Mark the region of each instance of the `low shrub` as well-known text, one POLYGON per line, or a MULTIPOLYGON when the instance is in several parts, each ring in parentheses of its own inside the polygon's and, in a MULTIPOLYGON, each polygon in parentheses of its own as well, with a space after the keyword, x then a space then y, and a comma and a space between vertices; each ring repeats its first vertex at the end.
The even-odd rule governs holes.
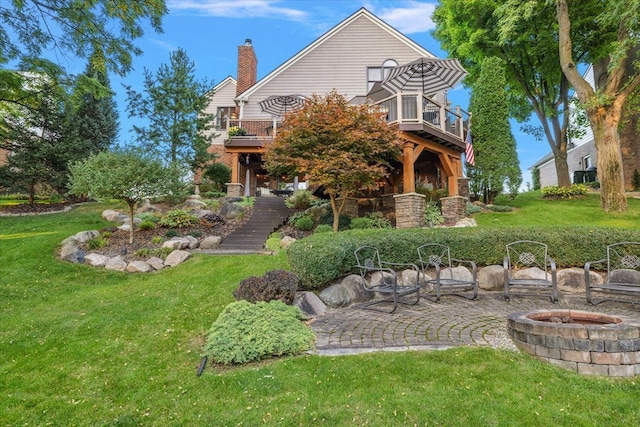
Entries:
POLYGON ((301 210, 306 209, 311 206, 311 202, 313 197, 311 192, 306 190, 297 190, 290 196, 285 199, 285 205, 290 208, 297 209, 301 210))
POLYGON ((425 224, 431 227, 444 223, 444 218, 442 214, 440 206, 435 203, 426 203, 425 208, 425 224))
POLYGON ((147 258, 156 257, 164 259, 173 251, 171 248, 140 248, 134 252, 134 256, 141 258, 147 258))
POLYGON ((309 231, 313 229, 314 225, 314 223, 311 217, 307 216, 303 216, 296 220, 295 225, 295 226, 301 230, 305 231, 309 231))
POLYGON ((166 212, 160 219, 158 223, 160 226, 170 228, 180 228, 198 224, 199 220, 197 216, 187 211, 179 209, 166 212))
POLYGON ((475 213, 478 213, 482 211, 482 208, 478 206, 468 202, 466 206, 467 211, 467 215, 471 215, 475 213))
POLYGON ((293 243, 287 250, 287 258, 292 271, 300 278, 300 290, 319 290, 336 279, 349 274, 355 264, 354 250, 363 245, 370 245, 378 247, 382 258, 390 262, 417 262, 416 248, 426 242, 450 245, 452 257, 473 260, 480 266, 491 265, 502 265, 506 244, 517 240, 536 240, 549 245, 549 253, 555 260, 558 268, 583 266, 586 261, 605 258, 607 244, 624 241, 640 241, 640 229, 629 229, 577 226, 575 227, 509 227, 497 229, 472 227, 458 228, 395 229, 371 230, 350 230, 339 233, 317 233, 293 243))
POLYGON ((164 239, 160 236, 155 236, 151 239, 151 243, 157 245, 163 243, 164 239))
POLYGON ((326 224, 320 224, 315 228, 314 233, 318 233, 333 232, 333 228, 330 225, 326 224))
POLYGON ((165 233, 165 237, 170 238, 176 237, 180 235, 178 231, 174 229, 170 229, 165 233))
POLYGON ((380 229, 387 228, 391 228, 391 224, 388 219, 374 213, 371 213, 364 217, 356 218, 351 219, 350 226, 351 229, 373 229, 375 228, 380 229))
POLYGON ((570 199, 575 196, 579 196, 587 194, 588 188, 585 184, 573 184, 569 187, 549 186, 542 188, 541 192, 544 197, 552 197, 565 199, 566 198, 570 199))
POLYGON ((138 224, 138 228, 141 230, 150 230, 154 229, 156 225, 155 223, 156 222, 144 220, 146 221, 143 221, 138 224))
POLYGON ((251 303, 247 301, 239 301, 227 305, 209 330, 204 354, 211 357, 214 361, 224 364, 242 364, 275 356, 292 355, 299 354, 312 348, 315 337, 313 333, 301 320, 301 311, 296 307, 292 307, 278 301, 251 303))
POLYGON ((352 229, 369 229, 374 228, 372 225, 372 221, 370 218, 364 217, 360 217, 358 218, 354 218, 351 220, 350 227, 352 229))
POLYGON ((143 213, 134 215, 142 221, 140 222, 144 222, 146 221, 151 222, 155 224, 156 223, 160 220, 159 216, 151 212, 147 212, 143 213))
POLYGON ((486 208, 491 211, 494 212, 511 212, 513 211, 513 207, 506 205, 487 205, 486 208))
POLYGON ((88 250, 94 250, 106 247, 109 243, 109 240, 103 235, 104 236, 99 236, 92 239, 88 240, 86 245, 88 250))
MULTIPOLYGON (((338 229, 339 231, 346 230, 350 228, 351 218, 345 215, 339 215, 339 222, 338 229)), ((329 212, 321 217, 319 222, 322 224, 327 224, 333 227, 333 213, 330 209, 329 212)))
POLYGON ((226 193, 218 191, 208 191, 204 193, 204 196, 207 198, 217 199, 220 198, 225 197, 228 195, 226 193))
POLYGON ((236 300, 246 300, 253 303, 260 301, 268 302, 274 300, 278 300, 288 305, 292 304, 298 287, 299 279, 294 273, 283 270, 273 270, 260 277, 250 277, 241 281, 238 287, 233 293, 236 300))

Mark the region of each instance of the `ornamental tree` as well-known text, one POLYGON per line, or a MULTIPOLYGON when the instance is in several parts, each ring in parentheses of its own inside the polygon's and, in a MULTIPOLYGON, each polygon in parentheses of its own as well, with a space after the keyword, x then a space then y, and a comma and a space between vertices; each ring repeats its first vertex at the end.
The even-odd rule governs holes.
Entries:
POLYGON ((305 176, 315 184, 323 186, 330 199, 333 215, 333 230, 338 231, 339 217, 345 204, 346 198, 353 195, 362 188, 373 185, 389 173, 391 160, 401 154, 399 133, 387 125, 383 113, 372 111, 369 105, 350 105, 344 96, 338 94, 335 90, 324 97, 313 95, 309 98, 302 109, 287 114, 274 142, 266 148, 265 159, 266 166, 271 174, 287 173, 305 176))
POLYGON ((70 165, 69 189, 72 194, 83 195, 98 199, 116 199, 124 201, 128 206, 130 229, 129 244, 133 243, 134 231, 133 220, 135 206, 146 198, 156 197, 167 193, 172 186, 172 170, 164 166, 160 161, 146 157, 141 152, 131 149, 120 151, 104 151, 70 165))

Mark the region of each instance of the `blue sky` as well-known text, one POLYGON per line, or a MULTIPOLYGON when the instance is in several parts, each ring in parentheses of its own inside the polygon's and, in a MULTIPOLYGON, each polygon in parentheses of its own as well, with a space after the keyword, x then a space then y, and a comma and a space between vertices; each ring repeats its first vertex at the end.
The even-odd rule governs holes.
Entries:
MULTIPOLYGON (((130 85, 141 91, 144 67, 155 72, 161 64, 168 62, 170 53, 181 47, 195 63, 198 78, 206 78, 215 85, 228 76, 236 76, 237 46, 244 44, 245 39, 251 39, 258 59, 258 79, 264 76, 351 14, 364 7, 439 57, 447 57, 447 53, 441 50, 439 42, 430 35, 434 27, 430 18, 436 5, 436 1, 316 0, 167 0, 169 12, 163 20, 164 33, 158 34, 149 28, 137 44, 145 52, 134 60, 134 70, 124 78, 111 76, 112 87, 116 91, 121 124, 120 141, 125 144, 133 138, 130 132, 132 122, 125 112, 126 100, 123 84, 130 85)), ((517 149, 523 176, 523 184, 531 181, 530 172, 526 169, 550 151, 546 141, 536 141, 521 132, 519 124, 512 124, 512 130, 517 142, 517 149)), ((469 92, 461 85, 448 93, 453 104, 468 110, 469 92)), ((85 65, 79 65, 77 70, 81 72, 85 65)))

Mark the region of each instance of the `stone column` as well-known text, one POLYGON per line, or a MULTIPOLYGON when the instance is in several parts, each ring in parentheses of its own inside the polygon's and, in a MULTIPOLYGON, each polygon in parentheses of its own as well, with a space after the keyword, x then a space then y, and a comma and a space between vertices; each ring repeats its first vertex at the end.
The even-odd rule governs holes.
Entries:
POLYGON ((395 194, 385 194, 383 195, 382 196, 382 204, 384 208, 390 209, 395 208, 395 200, 394 198, 395 194))
POLYGON ((470 201, 469 180, 469 178, 463 177, 459 177, 458 180, 458 190, 459 196, 463 197, 467 199, 467 201, 470 201))
POLYGON ((227 189, 227 195, 231 197, 242 197, 242 193, 243 185, 239 183, 226 183, 227 189))
POLYGON ((406 193, 402 194, 394 195, 396 216, 396 228, 423 228, 425 225, 425 202, 426 196, 418 193, 406 193))
POLYGON ((444 225, 450 226, 455 225, 458 221, 467 216, 467 208, 466 210, 467 199, 461 196, 452 196, 450 197, 442 198, 440 199, 442 206, 441 208, 444 219, 444 225))

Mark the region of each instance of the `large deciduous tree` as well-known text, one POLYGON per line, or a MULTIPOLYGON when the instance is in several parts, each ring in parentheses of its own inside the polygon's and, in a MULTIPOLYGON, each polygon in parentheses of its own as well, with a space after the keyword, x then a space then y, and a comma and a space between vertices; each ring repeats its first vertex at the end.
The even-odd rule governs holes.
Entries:
POLYGON ((137 204, 145 199, 166 194, 171 185, 171 169, 165 167, 160 161, 150 158, 135 150, 131 149, 122 151, 104 151, 70 165, 69 189, 72 193, 78 195, 85 195, 98 199, 116 199, 124 201, 128 207, 130 230, 129 244, 134 242, 134 210, 137 204))
POLYGON ((475 154, 475 166, 468 166, 472 188, 477 188, 484 196, 484 202, 492 203, 495 196, 503 192, 505 185, 512 194, 516 193, 522 181, 515 141, 509 123, 509 114, 505 90, 506 82, 503 62, 500 58, 488 57, 483 60, 480 76, 475 83, 471 98, 470 107, 472 114, 472 124, 473 146, 475 154))
MULTIPOLYGON (((559 53, 563 72, 575 88, 576 93, 586 110, 593 131, 597 154, 598 177, 601 184, 601 206, 604 211, 624 211, 627 207, 624 184, 623 166, 619 130, 620 121, 627 101, 640 84, 640 74, 637 65, 632 65, 637 59, 637 53, 640 42, 640 0, 618 0, 586 2, 598 6, 597 12, 592 15, 592 20, 599 23, 604 30, 614 27, 616 36, 614 41, 603 36, 594 47, 594 59, 603 58, 608 61, 608 71, 595 89, 583 78, 576 65, 581 59, 574 56, 573 47, 575 43, 572 30, 581 30, 580 24, 572 25, 569 3, 565 0, 556 0, 559 29, 559 53)), ((582 4, 571 4, 571 11, 582 8, 582 4)))
POLYGON ((305 176, 315 184, 323 186, 330 199, 333 215, 333 230, 338 231, 339 218, 347 198, 362 188, 373 185, 389 173, 390 161, 400 155, 400 141, 398 133, 386 124, 383 114, 374 112, 366 105, 350 105, 346 99, 335 91, 324 96, 314 95, 308 99, 303 108, 287 115, 273 143, 267 147, 265 158, 267 169, 274 174, 285 172, 305 176))
MULTIPOLYGON (((534 113, 542 127, 526 126, 522 127, 539 139, 546 139, 554 155, 558 183, 561 187, 570 185, 569 169, 567 163, 567 134, 569 122, 569 94, 570 86, 560 67, 557 51, 557 26, 555 22, 555 7, 542 0, 529 5, 531 9, 527 20, 514 19, 513 9, 520 9, 521 0, 477 0, 473 1, 441 0, 433 16, 436 26, 434 36, 442 42, 442 46, 452 56, 461 60, 469 73, 464 82, 473 89, 479 76, 484 58, 494 56, 505 60, 507 95, 511 115, 520 121, 527 121, 534 113)), ((590 33, 585 24, 585 34, 579 36, 581 43, 574 45, 574 57, 584 59, 586 39, 590 33)), ((590 8, 585 8, 584 15, 588 15, 590 8)))
POLYGON ((162 64, 155 74, 145 69, 144 91, 140 93, 131 87, 127 86, 128 104, 127 110, 131 117, 138 117, 148 121, 147 126, 134 126, 138 141, 147 149, 159 155, 173 164, 183 163, 194 169, 203 166, 209 159, 207 149, 213 136, 202 132, 213 128, 213 116, 204 112, 209 100, 206 94, 209 86, 206 80, 198 80, 195 75, 195 63, 189 59, 185 50, 179 49, 171 53, 169 64, 162 64))

